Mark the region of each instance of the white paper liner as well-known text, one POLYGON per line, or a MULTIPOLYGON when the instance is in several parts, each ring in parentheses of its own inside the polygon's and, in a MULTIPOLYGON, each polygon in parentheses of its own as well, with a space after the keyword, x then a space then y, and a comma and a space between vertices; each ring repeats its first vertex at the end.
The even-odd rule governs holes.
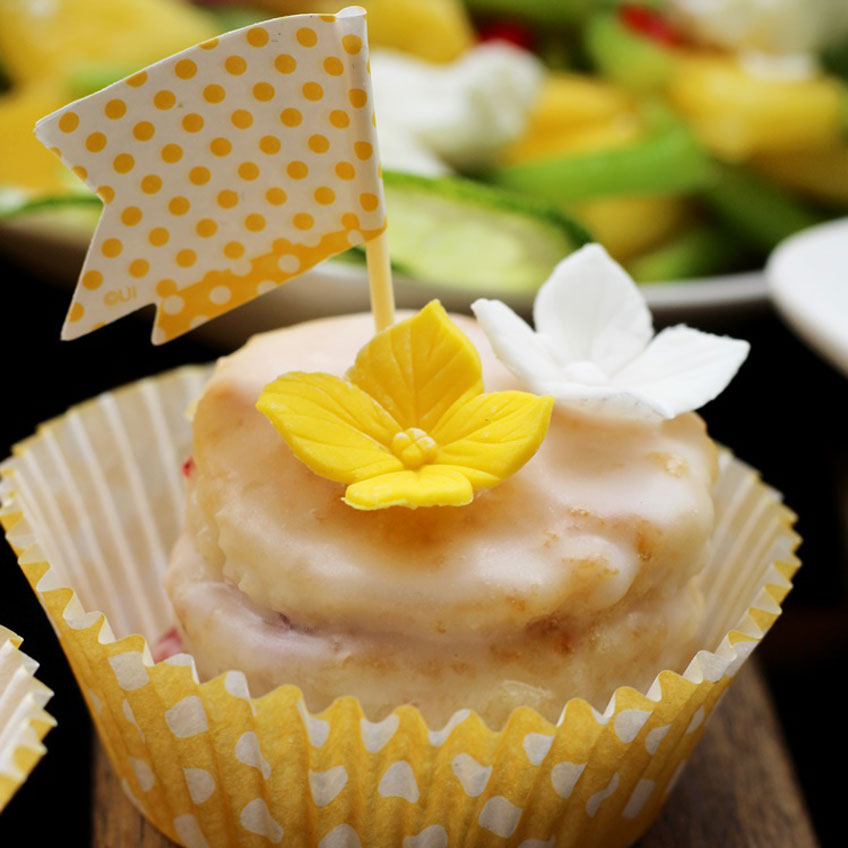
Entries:
POLYGON ((0 626, 0 812, 47 750, 42 743, 43 736, 57 723, 43 708, 54 693, 34 677, 38 664, 20 650, 21 638, 5 627, 0 626))
POLYGON ((749 468, 722 451, 716 492, 717 514, 713 558, 705 573, 706 614, 701 649, 682 675, 662 670, 646 694, 619 687, 602 714, 580 699, 569 701, 555 726, 527 707, 515 711, 502 731, 491 731, 470 710, 459 711, 444 729, 429 729, 415 708, 402 706, 380 723, 367 722, 356 700, 345 697, 317 716, 309 714, 296 687, 283 686, 261 699, 250 699, 243 674, 234 671, 200 685, 191 657, 183 653, 154 666, 148 646, 173 624, 162 582, 168 551, 182 526, 184 494, 179 468, 192 449, 185 410, 201 390, 209 369, 185 368, 101 396, 42 426, 3 466, 1 517, 23 568, 56 627, 110 757, 137 805, 169 836, 187 846, 278 844, 333 846, 477 846, 503 844, 535 848, 548 844, 622 846, 636 839, 652 821, 727 684, 778 615, 797 564, 792 514, 749 468))

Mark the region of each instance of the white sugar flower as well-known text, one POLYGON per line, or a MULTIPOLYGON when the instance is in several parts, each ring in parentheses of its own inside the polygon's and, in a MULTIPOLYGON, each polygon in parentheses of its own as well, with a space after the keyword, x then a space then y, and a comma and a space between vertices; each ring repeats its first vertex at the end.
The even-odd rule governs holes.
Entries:
POLYGON ((533 392, 552 395, 560 405, 599 415, 647 420, 669 419, 704 405, 726 387, 748 354, 750 345, 745 341, 705 333, 680 324, 654 335, 650 313, 636 284, 599 244, 589 244, 563 260, 538 292, 534 304, 535 332, 505 304, 497 300, 477 299, 471 307, 499 359, 533 392))

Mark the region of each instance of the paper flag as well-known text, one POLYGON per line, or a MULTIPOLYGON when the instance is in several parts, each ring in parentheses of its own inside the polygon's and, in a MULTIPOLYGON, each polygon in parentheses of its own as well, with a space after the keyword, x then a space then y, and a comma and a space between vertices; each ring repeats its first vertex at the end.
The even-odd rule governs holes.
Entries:
POLYGON ((151 303, 158 304, 152 342, 165 342, 279 285, 328 257, 378 236, 386 226, 368 62, 365 11, 353 6, 334 15, 300 15, 275 19, 226 34, 173 56, 50 115, 38 123, 35 134, 103 199, 104 211, 92 241, 62 333, 64 340, 78 337, 151 303))

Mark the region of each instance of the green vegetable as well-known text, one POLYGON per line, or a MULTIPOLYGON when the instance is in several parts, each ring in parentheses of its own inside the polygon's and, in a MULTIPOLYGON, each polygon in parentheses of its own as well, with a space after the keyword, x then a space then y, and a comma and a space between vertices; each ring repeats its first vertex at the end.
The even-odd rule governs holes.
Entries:
POLYGON ((533 161, 496 170, 489 175, 493 182, 517 191, 522 191, 560 203, 565 203, 592 198, 626 194, 668 194, 689 192, 706 187, 713 178, 713 163, 689 128, 677 120, 663 120, 661 125, 638 142, 624 147, 533 161))
POLYGON ((591 16, 584 30, 584 42, 587 53, 602 74, 628 89, 643 92, 655 91, 664 87, 672 79, 675 69, 674 51, 631 31, 615 14, 602 14, 591 16))
POLYGON ((745 250, 738 239, 717 228, 700 226, 686 231, 668 240, 658 247, 632 260, 628 263, 628 270, 637 282, 658 282, 713 275, 728 272, 738 266, 745 255, 745 250))
POLYGON ((11 219, 47 211, 64 210, 73 210, 87 212, 94 208, 99 213, 102 203, 100 199, 92 193, 85 191, 78 191, 61 195, 35 194, 24 191, 12 189, 1 189, 0 194, 0 219, 11 219))
POLYGON ((74 65, 65 73, 65 84, 70 98, 77 99, 90 95, 136 72, 140 69, 134 66, 105 64, 94 62, 74 65))
MULTIPOLYGON (((558 209, 546 203, 513 194, 505 190, 457 178, 430 178, 388 171, 384 175, 389 226, 389 243, 393 267, 423 282, 479 288, 482 293, 533 291, 543 282, 558 261, 591 238, 582 227, 558 209)), ((42 222, 92 232, 101 211, 101 202, 94 194, 84 193, 32 197, 19 192, 0 193, 0 218, 42 222)), ((361 262, 360 256, 350 255, 342 261, 361 262)))
POLYGON ((514 0, 464 0, 472 13, 487 17, 521 18, 539 24, 570 24, 583 18, 596 0, 522 0, 518 2, 514 0))
POLYGON ((535 290, 547 277, 557 261, 591 239, 582 227, 553 206, 497 188, 457 178, 431 178, 385 171, 384 178, 389 225, 388 240, 393 265, 419 280, 436 284, 466 286, 490 294, 535 290))
POLYGON ((826 70, 840 76, 848 82, 848 39, 826 49, 822 55, 821 59, 826 70))
POLYGON ((86 191, 76 191, 61 195, 37 195, 14 189, 0 189, 0 223, 5 220, 24 223, 40 230, 66 235, 78 239, 89 239, 99 219, 102 207, 101 201, 97 196, 86 191))
POLYGON ((787 192, 764 180, 742 166, 725 165, 720 168, 716 182, 703 193, 704 199, 720 220, 734 232, 748 240, 752 245, 766 252, 772 249, 782 240, 797 231, 821 222, 825 217, 787 192))

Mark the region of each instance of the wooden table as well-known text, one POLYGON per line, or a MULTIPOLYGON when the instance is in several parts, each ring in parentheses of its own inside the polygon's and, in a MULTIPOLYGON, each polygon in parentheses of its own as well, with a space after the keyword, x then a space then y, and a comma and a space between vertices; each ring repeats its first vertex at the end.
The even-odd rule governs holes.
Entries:
MULTIPOLYGON (((665 807, 663 814, 646 836, 637 843, 638 848, 770 848, 815 848, 817 844, 762 676, 754 663, 748 663, 716 712, 702 740, 665 807)), ((173 848, 174 844, 164 837, 137 812, 121 789, 101 746, 96 742, 94 774, 93 846, 100 848, 173 848)))

